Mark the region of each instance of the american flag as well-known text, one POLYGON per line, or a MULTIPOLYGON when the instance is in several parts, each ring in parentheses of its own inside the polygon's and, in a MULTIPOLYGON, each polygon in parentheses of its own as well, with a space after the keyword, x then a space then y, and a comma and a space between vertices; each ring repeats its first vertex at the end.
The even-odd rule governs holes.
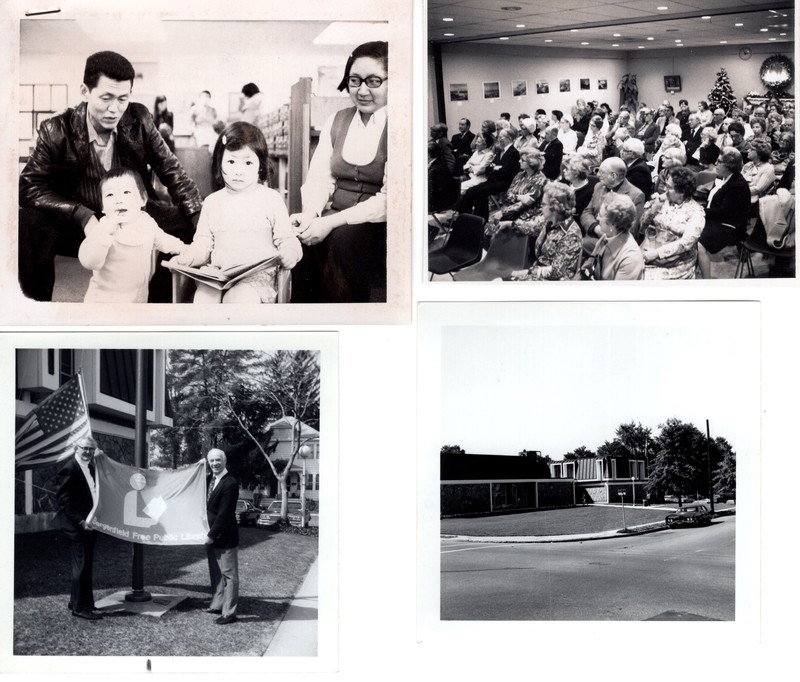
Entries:
POLYGON ((82 379, 79 373, 59 388, 33 409, 25 422, 16 432, 15 447, 16 451, 15 464, 17 470, 29 469, 54 463, 67 458, 73 454, 75 444, 83 437, 91 434, 82 379))

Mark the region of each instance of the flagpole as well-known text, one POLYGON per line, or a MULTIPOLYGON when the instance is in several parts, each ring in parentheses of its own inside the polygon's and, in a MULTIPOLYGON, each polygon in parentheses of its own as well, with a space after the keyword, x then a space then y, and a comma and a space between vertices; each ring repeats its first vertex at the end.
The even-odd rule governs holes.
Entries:
MULTIPOLYGON (((136 388, 134 465, 139 468, 147 468, 146 453, 146 374, 145 353, 144 349, 136 349, 136 388)), ((144 590, 144 546, 138 543, 133 543, 132 591, 125 595, 125 600, 132 602, 144 602, 152 599, 151 594, 144 590)))

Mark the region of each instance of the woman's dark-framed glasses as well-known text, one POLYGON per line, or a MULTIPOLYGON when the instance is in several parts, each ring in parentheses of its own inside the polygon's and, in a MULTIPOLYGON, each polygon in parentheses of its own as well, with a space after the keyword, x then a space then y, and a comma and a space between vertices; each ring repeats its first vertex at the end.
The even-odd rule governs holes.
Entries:
POLYGON ((363 82, 365 83, 369 89, 377 89, 389 78, 382 78, 374 75, 363 78, 356 76, 349 76, 347 80, 348 87, 353 88, 359 88, 363 82))

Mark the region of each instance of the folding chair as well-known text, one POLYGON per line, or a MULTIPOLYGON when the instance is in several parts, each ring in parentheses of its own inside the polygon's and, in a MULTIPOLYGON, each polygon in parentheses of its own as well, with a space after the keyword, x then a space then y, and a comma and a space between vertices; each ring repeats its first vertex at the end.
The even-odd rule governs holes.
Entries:
POLYGON ((455 271, 473 264, 480 260, 482 252, 482 240, 485 221, 481 217, 470 214, 459 214, 454 221, 444 244, 431 250, 428 257, 428 270, 431 274, 431 280, 434 274, 451 274, 455 271))

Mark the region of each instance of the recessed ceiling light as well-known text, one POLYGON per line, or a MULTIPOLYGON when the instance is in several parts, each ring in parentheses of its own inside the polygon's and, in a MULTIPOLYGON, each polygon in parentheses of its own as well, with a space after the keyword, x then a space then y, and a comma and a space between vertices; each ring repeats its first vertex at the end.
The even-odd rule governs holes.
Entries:
POLYGON ((451 17, 445 17, 441 20, 444 22, 452 22, 455 20, 451 17))
POLYGON ((779 34, 781 36, 785 36, 788 34, 784 32, 779 34))
POLYGON ((761 27, 760 32, 768 32, 769 29, 767 28, 762 28, 761 27))
POLYGON ((544 42, 547 43, 551 43, 554 41, 551 39, 545 39, 544 42))
POLYGON ((720 44, 727 44, 728 41, 724 40, 719 41, 720 44))
POLYGON ((639 44, 638 49, 644 49, 644 46, 640 45, 639 44))
POLYGON ((769 41, 775 41, 778 39, 774 37, 772 37, 767 40, 769 41))
POLYGON ((743 25, 743 23, 742 22, 738 22, 733 25, 736 27, 742 27, 743 25))
POLYGON ((621 34, 617 33, 615 33, 614 32, 613 37, 621 37, 621 34))
POLYGON ((665 11, 669 9, 668 6, 658 6, 656 9, 659 11, 665 11))
POLYGON ((580 43, 580 44, 585 46, 590 44, 588 43, 590 42, 586 42, 584 41, 580 43))
POLYGON ((682 41, 682 39, 675 39, 675 43, 681 43, 682 41))
POLYGON ((446 37, 452 37, 456 34, 452 33, 444 33, 443 35, 446 37))
POLYGON ((500 37, 499 40, 509 40, 509 37, 500 37))
POLYGON ((705 15, 701 16, 701 19, 706 20, 710 20, 711 18, 711 16, 709 15, 705 15))
POLYGON ((648 37, 647 38, 648 41, 653 41, 654 39, 654 37, 650 37, 652 36, 648 37))
POLYGON ((578 29, 572 28, 574 29, 570 29, 572 33, 573 32, 577 32, 580 30, 578 29))
POLYGON ((612 47, 619 47, 619 44, 615 43, 616 44, 612 44, 612 47))
POLYGON ((524 28, 527 26, 524 24, 518 24, 517 23, 516 28, 524 28))

